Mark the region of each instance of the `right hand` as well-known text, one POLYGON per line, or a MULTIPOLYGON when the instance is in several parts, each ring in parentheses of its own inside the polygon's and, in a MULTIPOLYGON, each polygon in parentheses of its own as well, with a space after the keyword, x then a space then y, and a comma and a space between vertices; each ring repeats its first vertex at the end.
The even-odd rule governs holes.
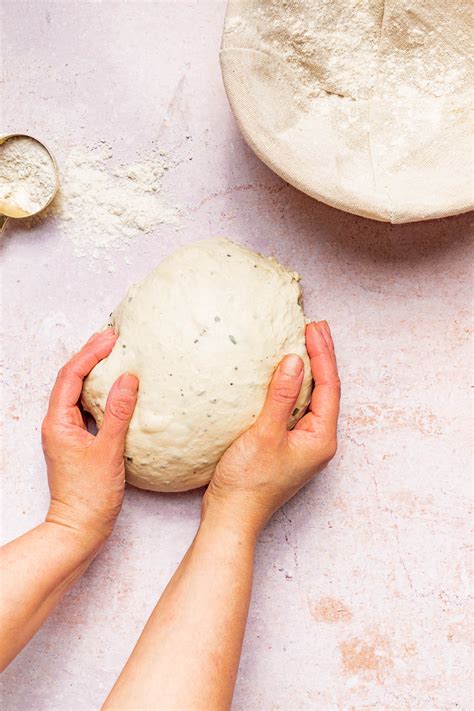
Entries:
POLYGON ((124 492, 125 474, 123 455, 127 430, 137 400, 138 382, 136 376, 126 373, 122 374, 111 388, 107 401, 102 428, 96 437, 87 431, 78 404, 80 400, 84 379, 95 366, 110 353, 118 337, 111 328, 93 336, 85 345, 60 371, 51 395, 47 414, 42 427, 43 448, 47 464, 51 501, 46 521, 63 526, 78 533, 82 542, 92 549, 99 548, 111 532, 121 507, 124 492))
POLYGON ((333 342, 328 324, 323 321, 309 324, 306 329, 306 342, 315 386, 307 414, 299 421, 293 430, 288 431, 288 421, 299 395, 304 375, 303 361, 296 355, 287 355, 275 371, 264 406, 255 424, 235 441, 220 460, 205 495, 203 503, 203 518, 225 520, 227 526, 234 524, 256 535, 275 511, 287 501, 317 473, 322 470, 335 454, 340 395, 340 385, 333 342))

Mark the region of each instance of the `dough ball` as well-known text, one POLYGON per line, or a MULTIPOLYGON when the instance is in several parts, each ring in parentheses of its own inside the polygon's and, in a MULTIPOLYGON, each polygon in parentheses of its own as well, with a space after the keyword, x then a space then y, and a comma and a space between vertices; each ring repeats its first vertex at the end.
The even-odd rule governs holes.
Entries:
POLYGON ((261 410, 274 369, 285 354, 296 353, 303 357, 305 368, 304 382, 290 424, 294 425, 304 412, 310 399, 312 380, 305 344, 305 321, 298 275, 285 269, 275 261, 248 250, 226 239, 221 238, 192 243, 169 256, 141 283, 133 286, 110 318, 119 336, 111 355, 96 366, 85 382, 82 397, 84 406, 101 426, 108 392, 116 379, 124 370, 136 374, 140 380, 139 397, 126 440, 125 460, 127 481, 140 488, 158 491, 182 491, 202 486, 209 481, 222 454, 238 436, 252 425, 261 410))

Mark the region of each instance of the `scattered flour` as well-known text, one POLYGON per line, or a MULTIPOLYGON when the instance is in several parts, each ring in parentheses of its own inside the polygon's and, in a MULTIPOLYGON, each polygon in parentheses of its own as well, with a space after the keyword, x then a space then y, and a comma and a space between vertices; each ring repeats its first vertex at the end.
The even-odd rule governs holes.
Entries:
POLYGON ((164 154, 154 149, 141 160, 130 164, 114 163, 112 148, 104 142, 91 149, 74 148, 61 168, 61 190, 51 213, 59 220, 63 232, 73 243, 76 256, 109 262, 112 252, 126 249, 138 233, 151 233, 160 223, 177 224, 180 212, 178 207, 166 204, 160 196, 161 178, 170 165, 164 154))
POLYGON ((0 213, 7 214, 14 217, 21 217, 28 216, 39 211, 45 207, 54 194, 57 182, 55 167, 52 159, 47 150, 36 140, 27 136, 13 136, 0 144, 0 213))

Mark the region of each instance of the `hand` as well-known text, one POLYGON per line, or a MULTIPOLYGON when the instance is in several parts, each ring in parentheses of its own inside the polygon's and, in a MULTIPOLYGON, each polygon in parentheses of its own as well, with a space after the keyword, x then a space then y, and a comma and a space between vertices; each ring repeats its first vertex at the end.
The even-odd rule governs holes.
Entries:
POLYGON ((304 373, 303 361, 296 355, 287 355, 278 367, 271 382, 264 406, 255 424, 232 444, 218 464, 203 501, 203 517, 217 517, 229 526, 235 523, 256 535, 273 513, 288 500, 331 460, 336 451, 337 422, 340 397, 340 385, 333 342, 328 324, 324 321, 307 325, 306 341, 315 386, 308 412, 290 432, 287 428, 289 418, 299 395, 304 373))
POLYGON ((42 427, 43 448, 47 465, 51 501, 46 521, 58 524, 75 531, 92 547, 99 548, 111 532, 122 503, 125 479, 123 456, 126 432, 133 413, 137 397, 138 381, 135 376, 125 373, 115 382, 109 394, 102 428, 96 437, 87 431, 78 404, 82 390, 83 381, 96 364, 110 353, 117 338, 112 328, 91 337, 86 344, 60 371, 51 395, 47 414, 42 427))

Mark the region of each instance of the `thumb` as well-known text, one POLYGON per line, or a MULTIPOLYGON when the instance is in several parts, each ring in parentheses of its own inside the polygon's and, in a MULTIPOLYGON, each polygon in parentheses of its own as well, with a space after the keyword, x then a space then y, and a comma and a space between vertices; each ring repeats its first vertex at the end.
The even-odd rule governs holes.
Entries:
POLYGON ((98 436, 103 443, 107 443, 107 446, 118 446, 123 452, 127 430, 135 408, 138 392, 138 380, 136 376, 128 373, 124 373, 116 380, 111 389, 108 397, 105 410, 103 423, 98 436))
POLYGON ((302 360, 297 354, 289 354, 283 359, 277 368, 272 378, 264 405, 258 420, 258 424, 269 430, 287 432, 288 422, 299 395, 304 375, 304 365, 302 360))

